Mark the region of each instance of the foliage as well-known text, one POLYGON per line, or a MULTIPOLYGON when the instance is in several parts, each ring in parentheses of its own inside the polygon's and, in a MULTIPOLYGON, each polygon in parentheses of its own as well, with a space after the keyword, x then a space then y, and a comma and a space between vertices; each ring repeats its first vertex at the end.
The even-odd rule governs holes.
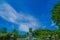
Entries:
POLYGON ((60 2, 58 3, 53 7, 52 11, 52 15, 51 19, 55 22, 56 22, 56 24, 60 29, 60 2))
POLYGON ((22 35, 17 33, 19 32, 15 29, 14 28, 12 32, 7 32, 7 27, 6 29, 5 27, 1 29, 0 32, 0 37, 8 37, 8 38, 12 35, 14 35, 14 37, 19 38, 26 38, 26 34, 22 35))
POLYGON ((4 27, 4 29, 3 27, 1 31, 0 29, 0 38, 1 36, 4 37, 7 35, 7 28, 4 27))
POLYGON ((21 35, 21 33, 19 38, 26 38, 27 37, 26 34, 21 35))
MULTIPOLYGON (((47 35, 56 35, 56 33, 59 37, 60 39, 60 30, 53 30, 41 29, 37 29, 31 32, 35 33, 34 34, 34 37, 37 38, 45 38, 49 36, 47 35)), ((2 33, 2 36, 1 35, 0 33, 1 38, 2 37, 9 37, 12 35, 14 35, 14 37, 19 38, 26 38, 27 36, 27 34, 23 34, 23 35, 17 33, 19 32, 15 29, 11 32, 5 32, 5 33, 1 31, 0 32, 1 34, 2 33)))
POLYGON ((18 36, 18 32, 15 28, 11 33, 13 35, 17 38, 18 36))
POLYGON ((35 32, 35 37, 38 38, 45 38, 49 36, 47 35, 56 35, 57 34, 60 38, 60 30, 51 30, 41 29, 37 29, 33 31, 35 32))

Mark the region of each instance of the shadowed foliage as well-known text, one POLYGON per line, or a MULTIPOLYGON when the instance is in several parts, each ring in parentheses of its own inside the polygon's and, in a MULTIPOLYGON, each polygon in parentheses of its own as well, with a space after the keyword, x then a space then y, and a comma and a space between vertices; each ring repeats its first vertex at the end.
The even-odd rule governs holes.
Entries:
POLYGON ((60 2, 58 3, 53 7, 52 11, 52 15, 51 19, 55 22, 56 22, 56 24, 60 29, 60 2))

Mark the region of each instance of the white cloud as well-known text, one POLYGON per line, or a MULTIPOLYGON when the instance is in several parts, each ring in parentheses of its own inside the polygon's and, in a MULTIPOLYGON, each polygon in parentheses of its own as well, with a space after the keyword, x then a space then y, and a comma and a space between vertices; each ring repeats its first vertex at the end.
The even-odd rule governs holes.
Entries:
POLYGON ((21 13, 16 12, 15 9, 14 9, 7 3, 2 3, 4 4, 0 4, 0 16, 6 20, 10 22, 12 22, 18 25, 19 25, 19 30, 21 30, 27 32, 28 32, 28 31, 31 26, 34 30, 39 24, 37 21, 37 19, 30 15, 24 14, 23 12, 21 13))
POLYGON ((27 32, 29 31, 29 26, 26 24, 20 24, 20 26, 19 30, 20 30, 27 32), (22 29, 23 29, 24 30, 22 30, 22 29))

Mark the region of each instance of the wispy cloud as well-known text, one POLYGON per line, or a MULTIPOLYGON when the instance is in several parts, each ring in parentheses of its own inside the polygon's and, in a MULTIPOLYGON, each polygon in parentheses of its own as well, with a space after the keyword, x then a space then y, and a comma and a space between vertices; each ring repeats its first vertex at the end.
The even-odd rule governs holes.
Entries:
POLYGON ((30 15, 26 14, 22 13, 24 12, 20 13, 16 12, 15 9, 14 9, 7 3, 3 3, 1 4, 0 5, 0 16, 6 20, 10 22, 12 22, 18 25, 19 25, 19 30, 21 30, 27 32, 28 32, 30 27, 32 27, 34 29, 40 24, 38 23, 36 18, 30 15))

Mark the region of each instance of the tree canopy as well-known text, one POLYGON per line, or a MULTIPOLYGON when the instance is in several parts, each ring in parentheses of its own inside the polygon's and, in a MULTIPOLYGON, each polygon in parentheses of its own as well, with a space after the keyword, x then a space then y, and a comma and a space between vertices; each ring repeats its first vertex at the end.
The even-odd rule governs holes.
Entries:
POLYGON ((36 29, 35 31, 34 29, 35 35, 35 37, 38 38, 45 38, 49 36, 47 35, 52 35, 53 36, 54 35, 55 37, 56 33, 59 37, 60 39, 60 30, 53 30, 41 29, 36 29))
POLYGON ((56 24, 60 29, 60 2, 56 4, 55 5, 52 10, 52 15, 51 19, 55 22, 56 22, 56 24))

